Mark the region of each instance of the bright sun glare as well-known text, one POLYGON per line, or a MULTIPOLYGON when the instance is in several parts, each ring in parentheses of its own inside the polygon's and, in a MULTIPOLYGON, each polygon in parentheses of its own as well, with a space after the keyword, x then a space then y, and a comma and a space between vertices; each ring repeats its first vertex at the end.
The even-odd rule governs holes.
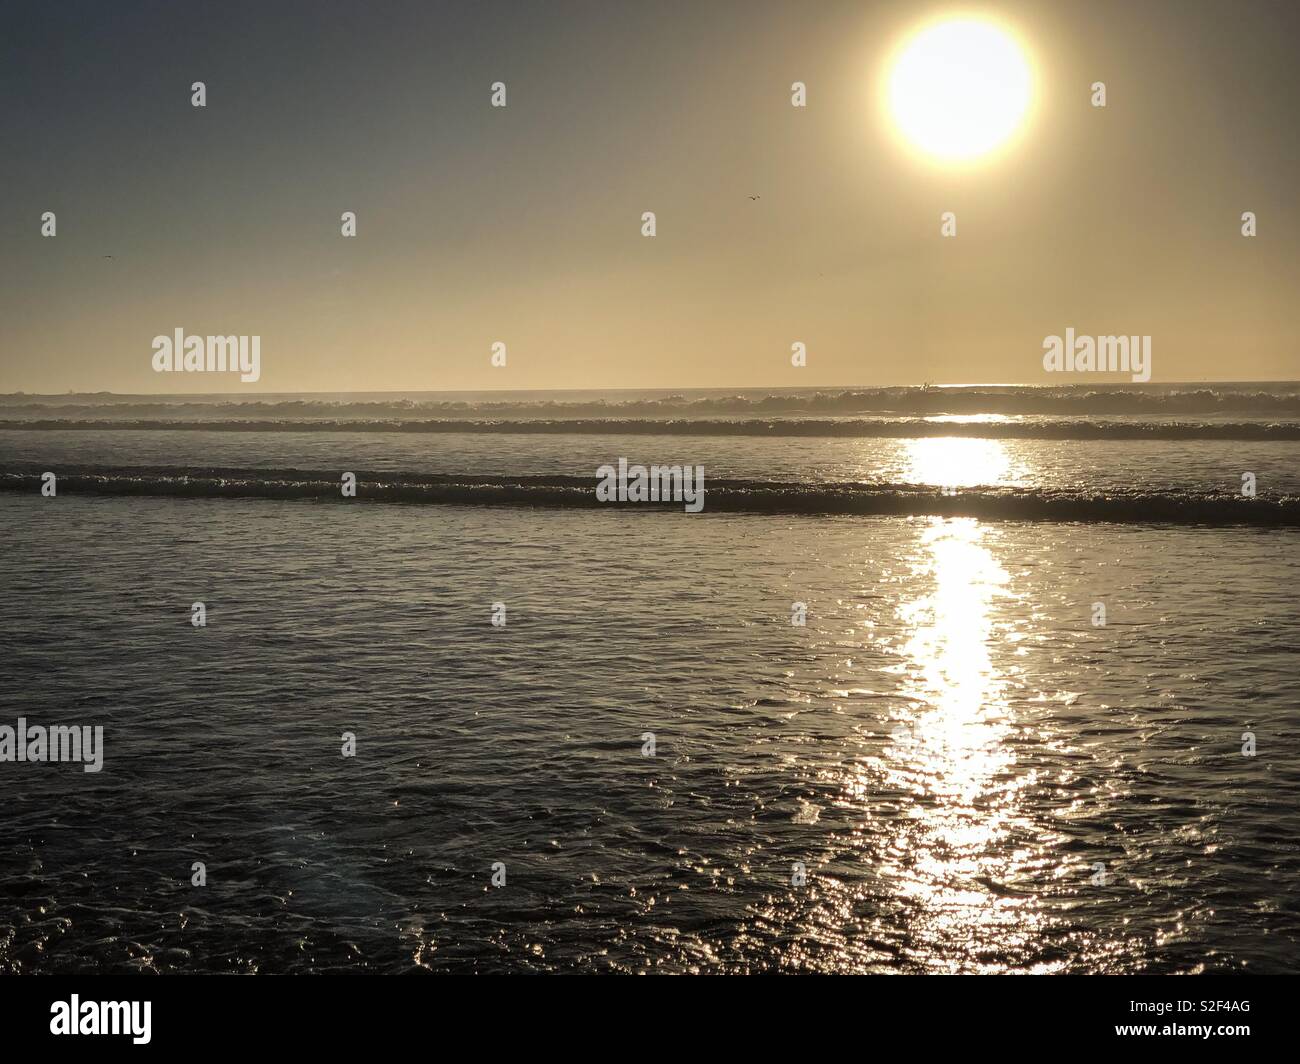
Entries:
POLYGON ((952 161, 967 160, 985 154, 1008 139, 1021 124, 1029 110, 1032 87, 1031 68, 1022 49, 1008 33, 986 21, 959 19, 939 23, 919 32, 905 44, 891 71, 888 88, 889 111, 902 134, 915 146, 935 158, 952 161))

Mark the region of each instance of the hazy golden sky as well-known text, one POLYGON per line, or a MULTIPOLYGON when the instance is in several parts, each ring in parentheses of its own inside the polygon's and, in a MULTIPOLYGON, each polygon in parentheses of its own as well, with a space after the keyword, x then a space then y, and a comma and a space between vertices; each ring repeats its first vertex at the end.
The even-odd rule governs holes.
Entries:
POLYGON ((952 5, 919 3, 609 2, 585 3, 7 4, 0 42, 0 390, 251 391, 624 387, 762 387, 996 381, 1059 384, 1041 371, 1043 336, 1065 331, 1152 335, 1155 381, 1294 378, 1300 373, 1297 225, 1300 7, 1184 1, 952 5), (977 167, 939 166, 903 149, 881 106, 883 61, 909 31, 945 12, 985 15, 1007 26, 1028 50, 1039 76, 1032 124, 1008 151, 977 167), (190 333, 260 334, 263 376, 255 386, 208 374, 162 376, 151 371, 151 338, 179 327, 190 333), (339 236, 342 211, 358 212, 358 237, 339 236), (489 107, 490 85, 506 82, 508 107, 489 107), (190 83, 207 83, 208 107, 190 106, 190 83), (493 341, 508 344, 507 368, 489 366, 493 341), (807 83, 807 108, 790 106, 791 82, 807 83), (956 212, 958 236, 940 237, 941 212, 956 212), (807 343, 808 367, 790 366, 792 342, 807 343), (1240 235, 1244 210, 1257 212, 1259 236, 1240 235), (1106 82, 1108 106, 1090 106, 1092 82, 1106 82), (42 238, 39 218, 56 211, 58 236, 42 238), (657 236, 641 236, 641 212, 657 213, 657 236))

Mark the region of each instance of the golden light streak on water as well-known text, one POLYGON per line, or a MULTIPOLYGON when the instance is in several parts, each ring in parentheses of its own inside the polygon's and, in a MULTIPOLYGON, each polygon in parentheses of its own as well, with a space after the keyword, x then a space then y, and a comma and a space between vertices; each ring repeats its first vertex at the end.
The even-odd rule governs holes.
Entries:
POLYGON ((1018 479, 1022 474, 1017 470, 1004 442, 1000 440, 953 437, 937 437, 908 440, 902 477, 905 482, 927 484, 950 488, 957 488, 999 484, 1018 479))

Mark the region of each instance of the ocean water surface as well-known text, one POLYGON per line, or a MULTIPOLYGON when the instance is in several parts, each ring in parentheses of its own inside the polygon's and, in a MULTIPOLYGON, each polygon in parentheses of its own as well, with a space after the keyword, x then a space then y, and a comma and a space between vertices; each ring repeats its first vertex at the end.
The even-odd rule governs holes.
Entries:
MULTIPOLYGON (((0 517, 6 534, 0 721, 103 725, 104 770, 86 774, 78 764, 0 763, 0 970, 12 972, 154 971, 1294 972, 1300 939, 1299 529, 1293 521, 1300 442, 1279 438, 1097 440, 1004 436, 991 409, 983 437, 842 438, 649 432, 438 432, 85 427, 104 413, 89 399, 48 427, 0 427, 0 517), (735 511, 590 506, 596 466, 619 459, 703 463, 708 479, 769 485, 731 489, 735 511), (543 477, 541 504, 475 505, 416 485, 429 475, 516 483, 543 477), (395 502, 337 497, 341 470, 373 470, 411 489, 395 502), (892 499, 890 512, 829 512, 828 489, 892 499), (40 496, 40 471, 68 478, 54 499, 40 496), (1240 494, 1244 471, 1257 475, 1259 510, 1240 494), (989 498, 977 517, 960 512, 964 496, 989 498), (814 500, 804 513, 782 502, 789 491, 814 500), (195 601, 207 605, 207 627, 189 623, 195 601), (340 756, 345 731, 356 735, 356 757, 340 756)), ((1169 399, 1182 423, 1287 424, 1285 389, 1254 408, 1188 414, 1182 392, 1169 399)), ((1078 394, 1042 396, 1071 409, 1034 418, 1170 420, 1146 398, 1105 397, 1138 413, 1090 413, 1078 394)))

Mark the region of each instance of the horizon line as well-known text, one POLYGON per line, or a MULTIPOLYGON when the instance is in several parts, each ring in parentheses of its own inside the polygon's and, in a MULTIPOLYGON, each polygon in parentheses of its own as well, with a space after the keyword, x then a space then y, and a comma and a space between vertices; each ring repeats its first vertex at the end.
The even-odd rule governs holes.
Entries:
POLYGON ((1019 382, 982 382, 898 384, 893 385, 837 384, 791 386, 762 385, 609 387, 551 388, 363 389, 202 392, 120 392, 104 389, 89 391, 68 390, 63 392, 24 391, 0 392, 0 399, 21 398, 64 398, 82 396, 110 396, 123 398, 178 399, 246 398, 251 400, 277 396, 329 396, 349 394, 388 395, 526 394, 573 393, 718 392, 786 392, 917 390, 1008 388, 1035 390, 1058 390, 1068 388, 1150 390, 1160 388, 1218 385, 1300 385, 1300 378, 1247 378, 1243 379, 1198 379, 1154 382, 1110 381, 1077 381, 1054 384, 1034 384, 1019 382))

